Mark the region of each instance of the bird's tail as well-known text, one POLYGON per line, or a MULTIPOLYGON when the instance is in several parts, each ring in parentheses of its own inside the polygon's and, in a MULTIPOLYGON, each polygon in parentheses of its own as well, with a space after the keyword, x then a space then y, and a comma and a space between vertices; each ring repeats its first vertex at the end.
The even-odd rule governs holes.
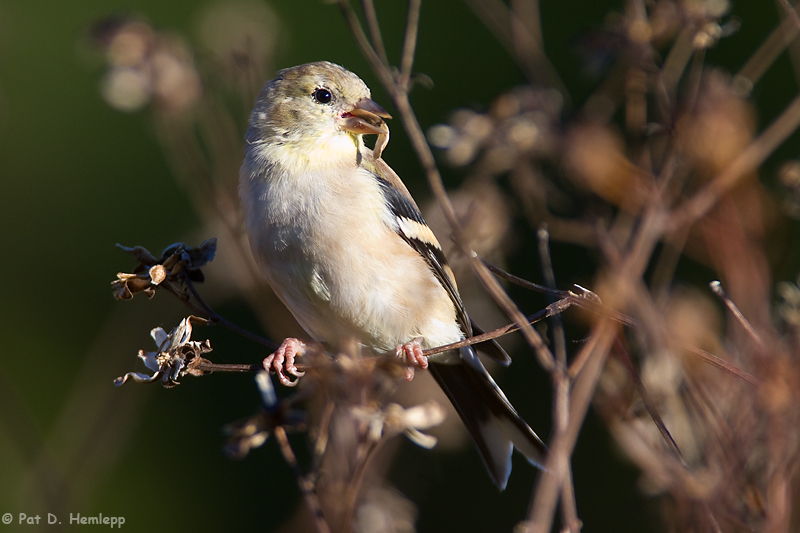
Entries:
POLYGON ((438 362, 430 361, 430 370, 435 380, 444 391, 458 412, 477 448, 493 480, 502 491, 505 487, 511 470, 511 456, 514 446, 534 465, 541 467, 548 449, 535 433, 520 417, 480 361, 472 348, 468 346, 460 350, 458 362, 438 362))

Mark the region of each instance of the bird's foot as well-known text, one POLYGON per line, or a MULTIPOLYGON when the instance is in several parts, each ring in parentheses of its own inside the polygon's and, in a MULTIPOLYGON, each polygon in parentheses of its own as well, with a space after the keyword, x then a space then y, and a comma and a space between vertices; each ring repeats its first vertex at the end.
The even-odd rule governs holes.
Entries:
POLYGON ((404 371, 404 376, 407 381, 412 381, 415 374, 415 368, 418 367, 424 370, 428 368, 428 360, 427 356, 423 355, 423 350, 421 346, 422 337, 418 337, 407 343, 398 345, 395 350, 395 355, 403 360, 407 365, 404 371))
POLYGON ((281 384, 288 387, 293 387, 297 385, 300 379, 305 373, 298 370, 295 364, 295 358, 304 355, 306 348, 306 343, 295 338, 286 338, 276 351, 264 359, 263 365, 266 370, 277 375, 281 384), (292 380, 285 374, 293 375, 296 379, 292 380))

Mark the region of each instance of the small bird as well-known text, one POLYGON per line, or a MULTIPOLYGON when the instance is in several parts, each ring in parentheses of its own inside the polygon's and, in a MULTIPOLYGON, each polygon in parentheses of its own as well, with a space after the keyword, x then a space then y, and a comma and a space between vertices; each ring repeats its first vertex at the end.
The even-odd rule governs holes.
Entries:
MULTIPOLYGON (((384 120, 392 117, 372 99, 369 88, 357 75, 331 62, 316 62, 281 70, 275 79, 267 83, 256 100, 246 135, 246 154, 240 173, 240 194, 252 253, 270 286, 310 337, 335 351, 355 339, 376 355, 395 354, 407 364, 405 375, 410 381, 416 368, 429 369, 458 412, 496 485, 503 490, 510 474, 514 446, 531 462, 540 467, 547 449, 530 427, 522 420, 482 364, 472 345, 425 358, 423 350, 460 341, 480 330, 469 320, 442 249, 401 180, 380 157, 390 133, 384 120), (373 152, 364 145, 363 135, 379 135, 373 152)), ((286 385, 293 385, 301 375, 294 362, 306 350, 305 342, 290 337, 263 363, 286 385)), ((505 365, 511 360, 493 340, 477 347, 505 365)))

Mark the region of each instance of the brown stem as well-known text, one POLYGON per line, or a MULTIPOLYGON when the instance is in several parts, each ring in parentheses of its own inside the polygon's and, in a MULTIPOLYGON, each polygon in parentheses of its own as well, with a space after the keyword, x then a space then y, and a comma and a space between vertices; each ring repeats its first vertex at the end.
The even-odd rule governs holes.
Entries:
POLYGON ((285 460, 294 473, 299 487, 314 518, 316 529, 318 533, 330 533, 330 529, 323 515, 321 505, 312 485, 308 481, 305 477, 298 463, 295 455, 292 449, 285 431, 283 427, 279 426, 274 429, 275 436, 285 460))
POLYGON ((534 491, 534 499, 529 518, 528 533, 545 533, 550 531, 556 504, 561 493, 565 478, 569 470, 569 461, 603 366, 616 333, 617 325, 607 318, 599 321, 595 326, 593 334, 588 343, 584 345, 582 352, 586 353, 587 364, 575 380, 570 397, 569 420, 567 427, 562 429, 556 428, 556 433, 550 444, 550 452, 546 459, 543 472, 534 491))
POLYGON ((401 63, 400 74, 398 78, 397 84, 405 93, 408 89, 413 65, 417 39, 420 15, 421 0, 410 0, 409 3, 406 30, 401 63))
POLYGON ((194 312, 202 316, 208 320, 210 325, 220 325, 240 335, 264 346, 271 350, 277 349, 278 345, 229 321, 217 313, 205 302, 189 279, 185 277, 184 281, 191 294, 199 304, 192 303, 191 298, 176 288, 170 283, 164 283, 158 286, 165 289, 181 301, 194 312))
POLYGON ((378 55, 385 64, 389 63, 388 58, 383 41, 378 19, 373 0, 362 0, 361 5, 364 13, 372 44, 378 55))

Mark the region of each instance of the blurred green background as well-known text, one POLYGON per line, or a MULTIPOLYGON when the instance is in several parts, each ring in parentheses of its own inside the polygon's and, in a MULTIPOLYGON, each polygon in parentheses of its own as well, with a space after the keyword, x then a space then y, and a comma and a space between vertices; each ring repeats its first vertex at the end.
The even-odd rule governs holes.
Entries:
MULTIPOLYGON (((258 398, 250 375, 216 375, 199 379, 185 378, 181 386, 168 391, 157 385, 112 386, 112 380, 130 370, 144 370, 135 357, 138 349, 153 349, 148 329, 160 325, 169 331, 185 312, 165 295, 128 302, 115 302, 108 287, 117 272, 131 269, 133 261, 113 244, 142 245, 156 253, 177 240, 196 245, 209 236, 166 162, 148 111, 125 113, 110 108, 99 94, 104 61, 87 34, 95 21, 113 14, 140 15, 158 29, 174 31, 195 42, 197 19, 208 4, 192 1, 0 1, 0 231, 5 252, 0 265, 0 328, 4 342, 0 354, 0 513, 39 515, 56 512, 64 525, 72 513, 125 517, 127 531, 277 530, 300 502, 298 489, 273 440, 240 462, 223 456, 221 427, 254 412, 258 398)), ((445 120, 456 107, 485 108, 497 94, 523 81, 512 60, 462 1, 423 2, 416 70, 432 78, 432 88, 418 87, 411 96, 423 128, 445 120)), ((491 484, 474 450, 448 454, 424 451, 404 441, 402 465, 391 478, 419 507, 418 531, 509 531, 525 517, 536 473, 517 457, 508 489, 501 495, 491 484)), ((587 531, 657 531, 657 504, 638 494, 635 471, 616 456, 600 421, 590 415, 576 452, 574 466, 578 511, 587 531)), ((363 76, 378 102, 389 103, 354 44, 336 7, 317 0, 276 0, 269 4, 278 21, 273 69, 323 59, 339 63, 363 76)), ((608 11, 622 11, 622 2, 541 0, 545 50, 578 104, 598 81, 585 74, 574 43, 601 25, 608 11)), ((769 3, 736 2, 731 15, 741 21, 740 31, 709 52, 708 61, 735 72, 778 22, 778 10, 769 3)), ((498 380, 529 423, 546 438, 550 422, 549 381, 526 351, 519 351, 512 372, 503 373, 498 380)), ((783 57, 755 90, 762 126, 776 116, 797 90, 787 60, 783 57)), ((386 157, 418 199, 427 197, 426 184, 397 120, 386 157)), ((215 362, 253 363, 265 356, 258 347, 218 330, 203 330, 217 350, 210 355, 215 362)), ((390 57, 397 59, 405 17, 403 2, 376 2, 390 57)), ((555 245, 556 272, 561 286, 587 279, 585 252, 555 245)), ((247 306, 236 298, 221 301, 221 312, 250 327, 259 328, 247 306)), ((511 264, 536 272, 536 255, 522 255, 511 264)), ((774 158, 797 156, 796 136, 774 158)), ((532 312, 543 302, 519 294, 524 310, 532 312)), ((0 531, 31 531, 35 528, 0 524, 0 531)), ((791 280, 798 265, 788 263, 781 275, 791 280)), ((446 170, 448 183, 457 184, 461 173, 446 170)), ((770 184, 774 163, 762 177, 770 184)))

